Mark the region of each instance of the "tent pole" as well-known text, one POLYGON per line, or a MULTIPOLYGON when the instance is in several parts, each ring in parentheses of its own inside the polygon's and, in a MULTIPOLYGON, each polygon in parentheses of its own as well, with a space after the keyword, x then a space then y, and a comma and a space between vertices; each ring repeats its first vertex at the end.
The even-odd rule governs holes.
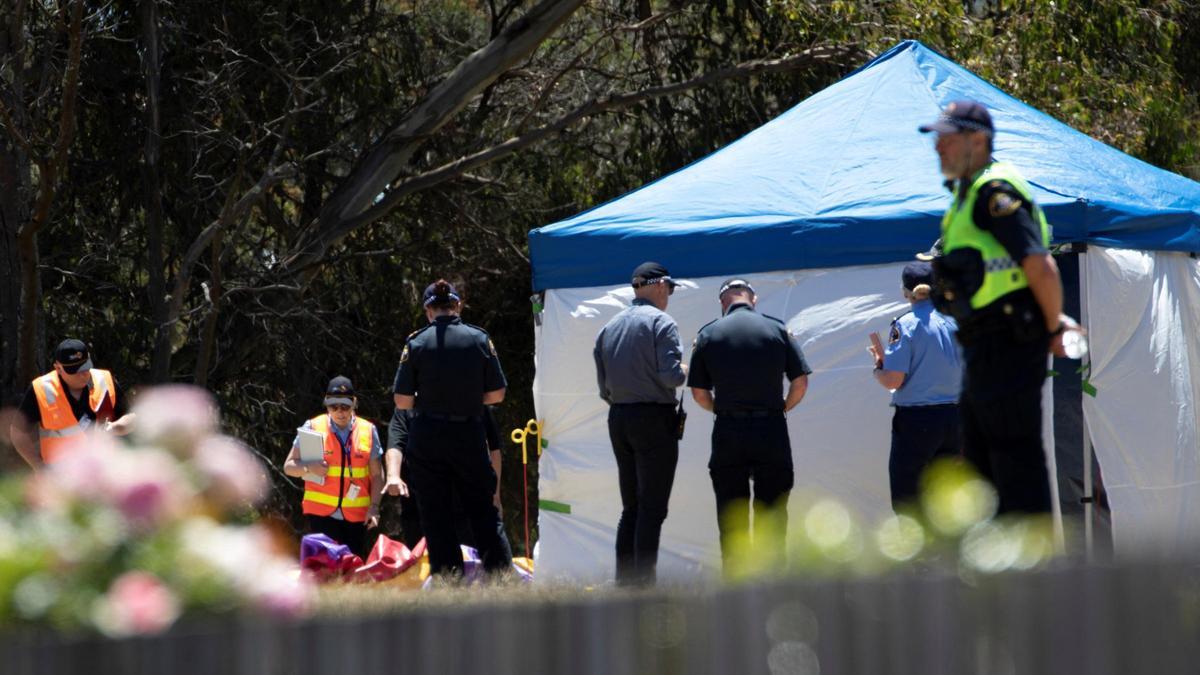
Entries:
MULTIPOLYGON (((1092 449, 1085 408, 1082 400, 1085 395, 1081 390, 1082 434, 1082 443, 1084 510, 1084 532, 1085 558, 1089 563, 1094 562, 1094 533, 1093 529, 1094 507, 1094 492, 1092 470, 1092 449)), ((1086 247, 1079 254, 1079 273, 1080 313, 1079 322, 1086 330, 1088 326, 1087 252, 1086 247)), ((1088 365, 1091 357, 1090 351, 1081 359, 1081 366, 1088 365)))

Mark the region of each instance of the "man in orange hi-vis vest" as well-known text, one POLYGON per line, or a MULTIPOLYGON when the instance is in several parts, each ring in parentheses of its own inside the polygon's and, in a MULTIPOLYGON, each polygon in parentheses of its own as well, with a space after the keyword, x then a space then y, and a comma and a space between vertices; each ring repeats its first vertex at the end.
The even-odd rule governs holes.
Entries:
POLYGON ((330 381, 326 390, 324 402, 327 412, 305 422, 301 429, 321 434, 323 438, 323 459, 305 459, 301 457, 299 433, 283 466, 286 475, 304 479, 303 512, 307 518, 310 533, 321 533, 348 547, 360 557, 365 557, 369 548, 367 529, 376 529, 379 519, 379 498, 383 490, 382 469, 383 451, 375 425, 355 414, 356 398, 351 379, 339 375, 330 381))
POLYGON ((54 353, 54 370, 35 379, 26 391, 19 407, 20 413, 11 428, 11 438, 18 453, 34 470, 55 461, 64 447, 80 439, 84 432, 94 427, 119 435, 131 432, 135 415, 129 412, 123 391, 109 371, 93 367, 89 347, 79 339, 66 339, 59 344, 54 353))

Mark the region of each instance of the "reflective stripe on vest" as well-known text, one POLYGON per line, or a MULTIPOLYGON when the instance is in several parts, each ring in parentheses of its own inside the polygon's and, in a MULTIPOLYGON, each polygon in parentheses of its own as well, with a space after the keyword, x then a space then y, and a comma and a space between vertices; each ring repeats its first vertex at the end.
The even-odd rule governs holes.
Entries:
POLYGON ((1008 252, 991 233, 978 228, 973 221, 974 206, 981 187, 994 180, 1006 180, 1031 205, 1035 221, 1040 227, 1043 246, 1049 246, 1050 228, 1043 212, 1033 199, 1030 187, 1011 165, 994 161, 975 178, 964 197, 956 196, 953 204, 943 217, 941 230, 944 253, 948 254, 956 249, 971 248, 979 251, 984 261, 984 276, 982 286, 971 296, 971 308, 976 309, 984 307, 1008 293, 1028 287, 1028 280, 1018 261, 1013 261, 1008 252))
MULTIPOLYGON (((50 463, 57 460, 58 455, 70 437, 82 434, 83 430, 71 407, 70 400, 55 370, 34 380, 31 385, 39 407, 41 422, 39 429, 39 445, 43 462, 50 463)), ((97 422, 109 421, 98 414, 105 401, 110 402, 110 407, 115 409, 116 395, 110 371, 93 368, 90 372, 91 378, 88 403, 89 409, 97 415, 97 422)))
POLYGON ((345 520, 351 522, 362 522, 366 520, 366 512, 371 503, 369 467, 370 455, 373 449, 374 425, 363 418, 355 418, 352 422, 348 446, 350 463, 348 467, 343 464, 344 454, 342 446, 333 429, 328 415, 321 415, 309 421, 312 429, 324 435, 324 458, 328 465, 324 485, 306 480, 302 506, 303 514, 320 516, 330 516, 340 507, 345 520), (348 496, 355 485, 358 489, 357 496, 348 496))

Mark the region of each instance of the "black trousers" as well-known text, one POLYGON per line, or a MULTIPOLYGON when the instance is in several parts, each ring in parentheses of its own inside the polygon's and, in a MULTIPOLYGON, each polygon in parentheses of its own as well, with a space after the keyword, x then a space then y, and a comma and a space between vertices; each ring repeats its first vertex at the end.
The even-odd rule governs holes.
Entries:
POLYGON ((919 494, 919 481, 922 473, 936 458, 962 455, 962 439, 959 406, 954 404, 923 406, 897 406, 893 415, 891 445, 888 468, 893 509, 898 513, 905 505, 914 502, 919 494))
MULTIPOLYGON (((420 518, 420 508, 410 483, 411 479, 407 459, 401 462, 401 480, 410 485, 410 495, 399 497, 400 509, 400 520, 403 542, 411 549, 417 545, 424 534, 420 518)), ((458 543, 475 548, 479 548, 461 500, 456 493, 452 493, 455 532, 458 543)))
POLYGON ((677 419, 674 406, 657 404, 615 404, 610 407, 608 423, 610 437, 617 465, 622 508, 616 536, 616 582, 623 585, 652 584, 656 579, 656 568, 661 529, 666 517, 678 459, 677 419))
MULTIPOLYGON (((732 554, 733 533, 749 530, 750 522, 735 521, 729 508, 739 502, 746 503, 755 512, 753 537, 758 545, 768 545, 763 539, 774 535, 763 527, 766 519, 757 517, 765 507, 773 510, 781 521, 777 521, 786 531, 788 498, 794 483, 794 472, 786 419, 780 414, 774 417, 740 418, 717 415, 712 434, 712 454, 708 466, 716 500, 722 556, 727 564, 732 554)), ((782 536, 769 544, 777 547, 782 559, 785 543, 782 536)))
MULTIPOLYGON (((365 560, 369 553, 368 538, 368 532, 364 522, 350 522, 327 516, 321 516, 307 515, 307 519, 309 532, 324 534, 339 543, 348 546, 352 552, 365 560)), ((373 536, 369 543, 373 544, 373 536)))
POLYGON ((1020 339, 1003 335, 984 339, 964 348, 965 372, 960 403, 964 442, 964 455, 996 488, 999 498, 998 513, 1049 513, 1051 509, 1050 487, 1042 436, 1041 392, 1046 374, 1048 339, 1020 339))
POLYGON ((410 485, 419 505, 421 525, 426 538, 432 574, 462 574, 463 560, 455 525, 453 494, 458 496, 474 535, 475 543, 485 570, 491 572, 507 570, 511 567, 512 555, 499 513, 493 502, 497 481, 486 446, 483 423, 479 422, 450 422, 419 415, 412 422, 406 456, 412 481, 410 485))
POLYGON ((412 480, 409 468, 409 461, 406 455, 401 463, 400 474, 401 480, 411 488, 408 496, 402 496, 398 497, 400 509, 400 523, 403 543, 411 549, 416 546, 424 535, 424 531, 421 525, 419 505, 412 489, 412 480))

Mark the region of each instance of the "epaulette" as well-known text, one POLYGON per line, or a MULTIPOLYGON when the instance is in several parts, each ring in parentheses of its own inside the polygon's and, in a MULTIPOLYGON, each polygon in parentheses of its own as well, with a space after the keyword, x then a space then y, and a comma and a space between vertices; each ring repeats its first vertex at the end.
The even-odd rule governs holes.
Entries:
POLYGON ((489 334, 484 328, 465 322, 460 322, 463 326, 477 330, 487 335, 489 334))
POLYGON ((697 332, 697 335, 702 332, 710 326, 717 322, 722 317, 719 317, 710 321, 699 328, 697 332))
POLYGON ((429 323, 424 326, 416 330, 409 334, 405 340, 406 342, 417 336, 419 334, 427 330, 435 324, 429 323))
POLYGON ((769 319, 778 323, 786 327, 786 322, 776 317, 764 314, 760 314, 765 318, 769 319))
POLYGON ((910 310, 902 314, 895 317, 892 321, 892 323, 896 323, 897 322, 902 318, 908 315, 913 313, 911 309, 910 310))

